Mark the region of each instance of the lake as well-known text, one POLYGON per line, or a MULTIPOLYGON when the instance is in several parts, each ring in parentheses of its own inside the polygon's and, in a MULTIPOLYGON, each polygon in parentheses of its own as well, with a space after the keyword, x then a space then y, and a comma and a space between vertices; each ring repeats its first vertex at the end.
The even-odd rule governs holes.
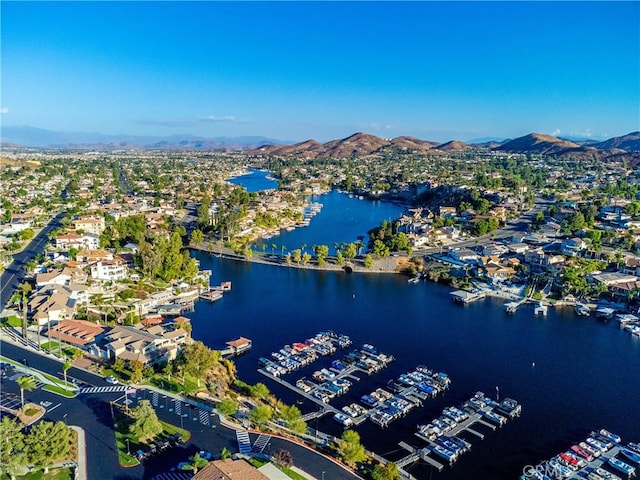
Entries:
MULTIPOLYGON (((459 404, 480 390, 494 399, 499 386, 500 398, 511 397, 523 404, 522 417, 493 432, 482 426, 473 427, 486 434, 484 440, 466 436, 474 447, 440 474, 421 462, 407 469, 419 479, 515 479, 522 473, 522 468, 565 450, 595 429, 606 428, 621 435, 624 441, 640 441, 640 339, 618 328, 614 321, 608 323, 575 315, 572 309, 550 309, 547 318, 535 317, 531 306, 523 306, 513 315, 506 315, 501 300, 488 299, 463 307, 451 302, 448 288, 427 282, 408 284, 405 276, 312 271, 218 259, 205 253, 194 253, 203 267, 213 269, 212 285, 230 279, 234 289, 216 303, 197 302, 192 318, 193 336, 213 348, 221 348, 225 342, 241 335, 253 339, 253 350, 236 360, 240 378, 250 383, 263 382, 278 396, 291 404, 301 399, 257 373, 258 359, 296 341, 303 341, 318 332, 330 329, 349 335, 357 347, 367 342, 397 358, 390 367, 371 377, 362 375, 347 396, 334 399, 331 403, 339 408, 421 364, 449 374, 453 382, 449 391, 418 408, 383 431, 368 421, 357 427, 365 446, 393 460, 405 455, 397 443, 402 440, 414 446, 425 446, 414 434, 416 427, 438 416, 445 407, 459 404)), ((311 222, 309 232, 324 214, 326 225, 341 221, 340 201, 382 211, 381 206, 335 193, 321 198, 336 202, 338 209, 326 209, 311 222)), ((283 377, 292 382, 330 363, 325 357, 311 366, 283 377)), ((318 421, 320 430, 339 435, 342 429, 329 415, 318 421)), ((331 238, 353 236, 336 228, 331 238)), ((318 407, 301 403, 303 413, 318 407)), ((327 243, 309 238, 304 243, 327 243)), ((385 216, 374 219, 376 225, 385 216)), ((388 204, 383 208, 398 208, 388 204)))

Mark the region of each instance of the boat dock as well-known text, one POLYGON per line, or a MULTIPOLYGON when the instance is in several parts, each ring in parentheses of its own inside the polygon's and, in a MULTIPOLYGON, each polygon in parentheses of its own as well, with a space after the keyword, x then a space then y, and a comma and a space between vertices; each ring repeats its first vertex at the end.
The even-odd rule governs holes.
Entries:
POLYGON ((463 290, 458 290, 450 293, 452 301, 466 305, 475 301, 486 298, 485 292, 480 290, 467 291, 463 290))
MULTIPOLYGON (((275 376, 263 369, 259 369, 258 372, 277 383, 295 392, 310 401, 322 407, 320 411, 310 413, 306 415, 309 419, 314 418, 319 418, 327 413, 340 414, 344 414, 344 412, 309 393, 308 393, 286 381, 280 378, 275 376)), ((365 421, 367 416, 367 414, 352 419, 353 423, 357 425, 365 421)))
POLYGON ((415 435, 428 444, 423 448, 413 447, 404 442, 400 442, 399 447, 411 452, 396 463, 400 466, 406 466, 418 460, 428 463, 439 471, 443 469, 443 460, 452 463, 457 460, 459 456, 472 448, 471 444, 457 435, 466 432, 480 439, 484 439, 485 435, 473 428, 477 423, 494 431, 509 419, 519 416, 521 409, 520 405, 512 399, 506 399, 499 404, 484 396, 483 392, 478 392, 460 408, 450 407, 443 410, 443 415, 425 426, 419 426, 415 435))
POLYGON ((525 470, 522 480, 538 478, 536 471, 550 476, 555 472, 568 480, 582 480, 586 478, 617 479, 635 476, 635 472, 640 466, 640 445, 636 444, 625 445, 615 433, 610 437, 603 435, 606 430, 602 430, 598 432, 592 432, 588 438, 568 448, 566 452, 561 453, 548 460, 544 460, 534 467, 530 467, 530 471, 525 470), (635 461, 626 456, 636 454, 635 461), (628 472, 622 471, 628 468, 628 472), (635 446, 635 450, 631 446, 635 446))

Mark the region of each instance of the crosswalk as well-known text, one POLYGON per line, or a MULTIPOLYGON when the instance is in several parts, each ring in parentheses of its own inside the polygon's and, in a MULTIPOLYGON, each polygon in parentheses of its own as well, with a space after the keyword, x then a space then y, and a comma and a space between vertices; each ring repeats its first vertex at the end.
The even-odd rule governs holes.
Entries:
POLYGON ((210 422, 209 415, 210 417, 209 412, 205 411, 206 410, 199 409, 199 415, 200 423, 202 423, 204 425, 209 425, 210 422))
POLYGON ((158 406, 159 396, 158 392, 154 391, 153 390, 151 402, 154 407, 156 407, 158 406))
POLYGON ((236 436, 238 444, 239 453, 243 454, 250 453, 252 450, 249 434, 247 431, 241 430, 236 430, 236 436))
POLYGON ((252 448, 254 452, 257 452, 261 453, 269 442, 271 438, 269 435, 262 434, 261 433, 255 441, 252 448))
POLYGON ((128 387, 124 385, 116 385, 112 386, 94 387, 89 387, 81 388, 79 391, 80 394, 99 393, 107 393, 120 392, 124 392, 128 387))
POLYGON ((177 415, 182 416, 182 402, 178 400, 175 400, 174 406, 174 410, 176 414, 177 415))

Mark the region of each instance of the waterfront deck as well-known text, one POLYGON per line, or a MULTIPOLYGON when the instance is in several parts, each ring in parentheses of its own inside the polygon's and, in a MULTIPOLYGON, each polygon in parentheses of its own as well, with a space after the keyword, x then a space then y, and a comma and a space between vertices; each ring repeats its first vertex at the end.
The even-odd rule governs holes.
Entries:
POLYGON ((486 293, 484 291, 476 290, 472 291, 458 290, 450 293, 452 301, 465 305, 473 302, 479 300, 486 298, 486 293))

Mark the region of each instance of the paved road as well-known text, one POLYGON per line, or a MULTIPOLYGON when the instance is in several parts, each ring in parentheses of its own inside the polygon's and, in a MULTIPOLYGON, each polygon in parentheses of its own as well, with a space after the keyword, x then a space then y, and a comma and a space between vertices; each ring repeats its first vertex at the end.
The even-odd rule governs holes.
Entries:
POLYGON ((22 251, 13 256, 13 261, 0 277, 0 309, 4 308, 15 291, 23 281, 25 276, 24 265, 29 261, 35 258, 36 255, 44 250, 46 245, 49 240, 47 235, 53 230, 61 226, 61 220, 64 216, 66 212, 61 212, 51 219, 47 225, 40 231, 22 251))
MULTIPOLYGON (((73 399, 67 399, 39 389, 25 393, 25 400, 34 403, 49 402, 44 419, 52 421, 64 420, 67 424, 81 426, 86 431, 87 459, 87 471, 89 480, 121 480, 146 479, 163 472, 168 472, 197 451, 206 450, 216 455, 225 447, 232 453, 239 451, 235 431, 221 425, 217 416, 201 408, 148 389, 138 389, 135 394, 124 396, 123 391, 115 392, 108 388, 99 388, 97 392, 82 394, 73 399), (134 468, 122 469, 118 464, 110 402, 115 401, 122 403, 126 399, 131 401, 130 406, 134 406, 142 399, 148 399, 156 410, 160 419, 185 428, 191 433, 191 440, 186 444, 169 450, 157 455, 134 468)), ((325 480, 354 480, 358 478, 343 469, 330 460, 302 446, 273 437, 265 449, 265 453, 272 453, 279 449, 290 450, 295 464, 318 479, 324 475, 325 480)), ((20 362, 26 358, 28 366, 62 377, 61 363, 54 359, 3 341, 1 354, 20 362)), ((112 387, 103 378, 73 367, 68 373, 69 378, 76 378, 84 384, 99 387, 112 387)), ((12 393, 19 396, 19 389, 15 381, 4 379, 0 387, 3 393, 12 393)), ((251 434, 252 443, 257 438, 257 434, 251 434)))

